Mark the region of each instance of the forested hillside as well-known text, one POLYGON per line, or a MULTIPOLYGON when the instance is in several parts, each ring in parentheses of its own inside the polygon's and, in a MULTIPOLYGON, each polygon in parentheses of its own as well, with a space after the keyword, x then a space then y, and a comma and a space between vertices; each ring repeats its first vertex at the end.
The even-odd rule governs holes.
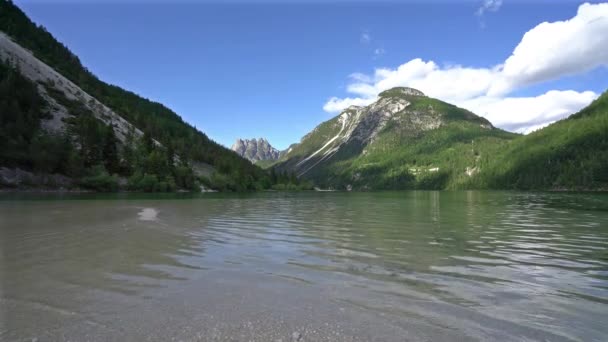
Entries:
POLYGON ((608 190, 608 92, 606 92, 587 107, 568 118, 510 142, 504 149, 500 149, 479 175, 471 180, 467 187, 472 188, 513 189, 589 190, 608 190))
POLYGON ((341 189, 379 190, 384 189, 471 189, 608 190, 608 92, 604 94, 586 108, 566 119, 527 135, 514 134, 495 128, 486 120, 468 111, 427 96, 412 88, 393 88, 380 94, 378 101, 368 106, 348 108, 338 116, 321 124, 303 138, 300 143, 292 145, 276 166, 280 170, 294 171, 302 177, 312 179, 318 186, 341 189))
POLYGON ((3 60, 0 69, 0 101, 2 126, 0 130, 3 140, 0 144, 0 166, 22 167, 33 171, 65 174, 80 179, 82 185, 104 190, 115 189, 118 177, 129 177, 129 188, 150 191, 164 191, 178 188, 195 189, 201 183, 219 190, 245 190, 270 188, 273 181, 269 173, 253 165, 233 152, 209 139, 206 135, 184 121, 175 113, 161 104, 143 98, 133 93, 103 82, 85 68, 74 54, 42 27, 35 24, 16 6, 10 1, 0 0, 0 30, 21 46, 31 51, 34 56, 74 83, 84 91, 115 112, 143 133, 142 137, 130 133, 128 144, 119 144, 114 133, 114 127, 106 125, 93 117, 85 104, 69 99, 52 84, 35 84, 19 74, 19 66, 3 60), (39 95, 41 91, 47 93, 54 101, 67 109, 69 117, 62 120, 67 124, 67 131, 62 133, 48 132, 40 128, 40 120, 49 116, 49 102, 39 95), (193 166, 198 164, 210 166, 214 172, 195 178, 193 166))
MULTIPOLYGON (((151 143, 142 142, 147 148, 145 155, 151 164, 163 164, 169 168, 173 161, 169 155, 178 155, 184 169, 189 169, 188 161, 203 162, 215 167, 218 187, 230 187, 236 190, 253 189, 268 181, 268 175, 231 151, 210 140, 207 136, 182 120, 179 116, 161 104, 140 97, 133 93, 101 81, 81 64, 79 59, 42 27, 36 25, 17 7, 10 1, 0 0, 0 30, 7 34, 17 43, 33 52, 36 57, 76 84, 82 89, 110 108, 145 133, 145 140, 150 141, 154 139, 162 144, 162 148, 151 143)), ((36 85, 28 85, 26 80, 15 75, 10 66, 4 62, 2 83, 13 83, 4 87, 10 87, 22 97, 21 101, 10 98, 10 93, 3 97, 3 106, 15 106, 11 102, 19 101, 19 111, 7 110, 2 112, 3 122, 12 120, 25 110, 30 112, 26 125, 16 124, 29 132, 20 140, 3 145, 3 156, 10 155, 11 164, 18 162, 26 166, 35 166, 40 163, 28 158, 30 150, 40 151, 39 147, 32 147, 28 150, 24 149, 26 144, 37 144, 40 139, 50 139, 66 143, 66 139, 38 133, 36 119, 44 115, 43 104, 35 94, 36 85)), ((114 149, 112 130, 84 113, 76 113, 77 119, 70 123, 70 130, 81 133, 79 143, 85 149, 89 143, 97 148, 105 145, 107 149, 114 149)), ((91 151, 85 154, 83 163, 86 169, 104 165, 108 174, 116 172, 120 175, 131 176, 138 171, 133 161, 127 161, 130 145, 120 157, 127 166, 108 167, 116 163, 108 160, 100 151, 91 151)), ((173 184, 168 171, 158 167, 150 169, 145 167, 140 171, 145 172, 141 177, 147 176, 148 183, 157 183, 152 188, 164 189, 163 183, 173 184)), ((57 168, 49 164, 37 169, 71 173, 74 170, 65 170, 66 163, 60 161, 57 168)), ((65 154, 50 153, 44 153, 52 159, 62 160, 67 158, 65 154)), ((76 111, 82 110, 76 102, 69 106, 76 111)), ((63 95, 57 92, 54 97, 63 95)), ((4 127, 11 127, 8 122, 4 127)), ((57 151, 65 149, 57 147, 57 151)))

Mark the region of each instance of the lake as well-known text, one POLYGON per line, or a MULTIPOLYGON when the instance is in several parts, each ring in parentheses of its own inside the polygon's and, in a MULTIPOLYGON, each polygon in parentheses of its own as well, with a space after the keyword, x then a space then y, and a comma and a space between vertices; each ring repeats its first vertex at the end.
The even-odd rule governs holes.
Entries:
POLYGON ((335 192, 169 195, 116 194, 112 195, 64 195, 0 194, 0 341, 13 341, 393 341, 605 341, 608 337, 608 195, 596 194, 492 192, 411 192, 346 193, 335 192))

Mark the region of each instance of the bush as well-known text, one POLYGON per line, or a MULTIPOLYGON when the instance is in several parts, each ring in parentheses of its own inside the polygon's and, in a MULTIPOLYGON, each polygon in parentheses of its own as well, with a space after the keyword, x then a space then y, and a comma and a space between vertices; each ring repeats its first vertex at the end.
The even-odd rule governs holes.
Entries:
POLYGON ((83 188, 103 192, 114 192, 119 190, 118 179, 116 176, 110 175, 101 167, 95 167, 92 171, 92 175, 85 177, 81 179, 80 184, 83 188))
POLYGON ((159 182, 157 176, 152 174, 145 174, 137 173, 129 178, 128 183, 128 188, 131 190, 136 191, 153 192, 158 191, 159 187, 159 182))
POLYGON ((427 172, 419 177, 416 184, 416 189, 427 190, 440 190, 445 189, 448 182, 451 174, 446 171, 441 171, 439 172, 427 172))
POLYGON ((177 188, 174 178, 170 176, 163 178, 159 177, 155 174, 146 174, 136 173, 128 179, 127 188, 132 191, 157 192, 174 192, 177 188))
POLYGON ((221 191, 233 191, 236 189, 236 185, 232 179, 225 175, 221 174, 217 172, 214 172, 209 180, 211 189, 212 188, 221 191))

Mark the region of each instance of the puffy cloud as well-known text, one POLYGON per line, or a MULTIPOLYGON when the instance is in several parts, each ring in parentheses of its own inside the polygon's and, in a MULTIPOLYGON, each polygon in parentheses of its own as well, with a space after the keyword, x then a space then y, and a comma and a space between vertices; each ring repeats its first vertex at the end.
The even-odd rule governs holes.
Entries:
POLYGON ((351 105, 366 105, 374 101, 380 92, 398 86, 406 86, 418 89, 430 96, 461 106, 487 118, 498 127, 525 133, 560 119, 589 104, 598 95, 591 91, 580 92, 572 91, 552 91, 533 97, 507 97, 510 92, 530 85, 584 72, 608 63, 608 4, 582 4, 576 16, 566 21, 540 24, 526 33, 509 58, 502 64, 490 67, 469 67, 454 65, 441 67, 433 61, 413 59, 395 68, 378 68, 371 76, 359 73, 350 75, 351 81, 347 88, 348 92, 357 96, 344 98, 332 97, 323 107, 326 112, 337 112, 351 105))
MULTIPOLYGON (((376 93, 398 86, 409 86, 421 90, 430 96, 453 101, 461 99, 467 99, 485 93, 489 88, 493 79, 495 78, 496 71, 492 69, 482 68, 473 68, 458 66, 453 66, 441 68, 433 61, 426 62, 420 59, 415 59, 403 64, 394 70, 388 69, 376 69, 375 76, 376 81, 374 85, 376 93)), ((367 89, 368 94, 373 94, 370 89, 367 89)), ((356 88, 363 88, 361 85, 356 88)), ((355 87, 348 87, 349 90, 355 87)))
POLYGON ((485 94, 489 89, 497 71, 492 69, 476 68, 468 68, 460 66, 453 66, 441 69, 434 61, 424 61, 420 59, 414 59, 394 69, 376 69, 374 75, 370 76, 358 73, 350 75, 353 82, 348 85, 347 91, 360 97, 358 98, 348 98, 343 102, 337 101, 336 97, 332 99, 332 105, 326 108, 332 108, 336 111, 346 108, 357 99, 364 100, 358 103, 364 103, 376 97, 379 92, 398 86, 407 86, 419 89, 430 96, 454 102, 479 96, 485 94), (344 102, 343 108, 336 105, 344 102))
POLYGON ((527 32, 502 67, 501 78, 495 82, 490 90, 490 94, 503 94, 519 87, 542 82, 568 75, 572 75, 588 71, 602 65, 608 65, 608 3, 602 4, 582 4, 579 8, 576 16, 568 20, 549 23, 545 22, 527 32))
POLYGON ((527 133, 545 126, 575 112, 588 104, 598 97, 597 93, 590 91, 579 92, 570 90, 564 91, 560 91, 552 90, 538 96, 532 97, 508 97, 504 98, 484 96, 456 103, 460 106, 485 117, 495 125, 508 130, 523 133, 527 133))
POLYGON ((349 75, 350 78, 355 81, 366 83, 370 83, 374 80, 371 77, 362 73, 351 73, 353 74, 349 75))

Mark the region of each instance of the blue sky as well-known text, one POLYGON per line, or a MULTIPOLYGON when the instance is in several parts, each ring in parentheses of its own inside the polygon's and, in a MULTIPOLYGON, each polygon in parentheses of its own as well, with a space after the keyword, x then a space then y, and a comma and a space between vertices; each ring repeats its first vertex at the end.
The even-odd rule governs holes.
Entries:
MULTIPOLYGON (((576 16, 580 1, 540 1, 536 2, 485 0, 486 10, 479 12, 485 1, 451 2, 397 2, 376 4, 359 2, 324 4, 295 2, 288 4, 242 2, 222 5, 205 2, 132 2, 74 1, 66 2, 17 0, 17 4, 36 22, 42 25, 80 57, 84 65, 104 81, 115 84, 166 105, 218 142, 230 147, 236 138, 266 137, 275 147, 282 149, 295 142, 321 122, 335 116, 347 97, 369 103, 381 88, 385 76, 375 73, 378 68, 393 70, 415 59, 435 64, 436 73, 451 75, 455 66, 489 70, 502 63, 511 55, 525 33, 542 23, 566 20, 576 16), (371 85, 372 89, 364 92, 352 90, 359 84, 371 85), (335 96, 335 108, 326 105, 335 96), (352 73, 360 73, 360 82, 352 73)), ((532 98, 554 90, 553 96, 562 100, 568 90, 574 99, 560 106, 569 112, 587 103, 608 87, 608 73, 602 61, 582 61, 578 64, 599 63, 598 67, 574 69, 543 79, 509 81, 508 89, 489 100, 486 92, 464 98, 447 95, 424 80, 392 75, 385 83, 408 85, 422 84, 431 95, 480 111, 492 121, 496 119, 501 127, 524 130, 537 124, 545 124, 557 116, 527 114, 532 102, 513 102, 525 123, 520 125, 506 120, 504 101, 509 97, 532 98)))

